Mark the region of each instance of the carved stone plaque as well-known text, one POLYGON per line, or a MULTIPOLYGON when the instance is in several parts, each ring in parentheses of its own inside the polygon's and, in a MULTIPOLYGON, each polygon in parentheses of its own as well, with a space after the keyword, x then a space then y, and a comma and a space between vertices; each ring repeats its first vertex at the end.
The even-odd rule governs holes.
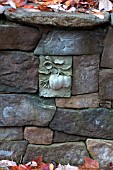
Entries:
POLYGON ((42 56, 41 54, 40 58, 39 73, 39 95, 45 97, 70 97, 71 93, 71 85, 72 67, 72 57, 70 56, 42 56))

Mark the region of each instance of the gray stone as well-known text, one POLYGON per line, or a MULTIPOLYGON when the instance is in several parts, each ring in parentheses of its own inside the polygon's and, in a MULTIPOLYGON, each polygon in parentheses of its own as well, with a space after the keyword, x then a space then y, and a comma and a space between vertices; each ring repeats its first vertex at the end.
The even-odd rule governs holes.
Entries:
POLYGON ((104 48, 102 55, 101 63, 101 67, 112 68, 113 68, 113 37, 112 39, 113 32, 113 28, 111 27, 109 27, 106 38, 105 37, 104 48))
POLYGON ((99 162, 100 166, 100 170, 110 169, 108 165, 109 165, 110 162, 113 162, 113 141, 108 140, 94 139, 87 139, 86 144, 87 144, 87 148, 91 157, 99 162))
POLYGON ((111 18, 110 16, 111 20, 111 24, 113 27, 113 12, 110 14, 111 18))
POLYGON ((84 109, 80 110, 62 109, 57 109, 56 113, 49 126, 50 126, 50 128, 57 131, 61 131, 70 134, 77 135, 90 137, 101 138, 109 139, 113 139, 113 110, 111 110, 104 108, 97 108, 92 109, 84 109))
POLYGON ((0 91, 3 92, 14 92, 18 93, 22 92, 33 93, 37 91, 38 89, 38 59, 37 57, 27 53, 17 51, 13 52, 9 51, 0 51, 0 91))
POLYGON ((53 131, 51 129, 47 128, 33 127, 25 127, 24 134, 24 138, 30 142, 28 143, 35 144, 51 144, 52 142, 53 135, 53 131))
POLYGON ((56 131, 54 132, 53 141, 54 143, 58 143, 62 142, 60 143, 65 142, 69 142, 82 141, 86 140, 86 137, 79 136, 71 135, 61 132, 56 131))
POLYGON ((5 17, 6 15, 7 19, 12 20, 17 22, 21 22, 37 26, 38 24, 51 25, 57 26, 74 27, 84 27, 100 25, 105 23, 109 22, 109 13, 104 13, 104 19, 101 19, 92 14, 75 13, 57 12, 30 12, 26 10, 22 9, 19 9, 15 12, 5 11, 5 17))
POLYGON ((113 70, 111 69, 103 69, 105 70, 101 70, 99 74, 99 97, 102 99, 109 100, 113 100, 113 89, 112 91, 113 87, 113 70))
POLYGON ((72 67, 72 57, 70 56, 65 56, 67 57, 61 56, 63 57, 55 56, 42 56, 41 54, 40 58, 39 71, 39 95, 45 97, 70 97, 71 93, 71 85, 72 67))
POLYGON ((24 155, 27 148, 28 142, 24 140, 22 141, 10 141, 4 142, 0 141, 0 160, 6 159, 7 161, 7 159, 10 160, 16 160, 14 161, 19 162, 23 159, 22 158, 24 155))
POLYGON ((0 41, 0 50, 5 50, 9 49, 10 50, 15 50, 30 51, 34 49, 38 43, 42 35, 40 31, 38 29, 31 27, 23 26, 14 24, 10 25, 12 24, 4 24, 2 25, 1 23, 0 28, 0 34, 1 32, 0 41))
POLYGON ((42 38, 39 43, 37 47, 34 52, 37 55, 77 55, 90 54, 94 54, 101 53, 103 48, 103 42, 105 35, 105 29, 97 28, 98 29, 88 30, 54 30, 42 36, 42 38))
POLYGON ((28 162, 29 161, 34 159, 32 158, 37 158, 38 156, 43 155, 43 158, 44 162, 52 162, 50 161, 54 160, 59 163, 63 164, 67 164, 70 163, 71 165, 75 164, 73 165, 81 164, 83 162, 83 158, 89 156, 84 143, 82 142, 68 142, 70 143, 54 144, 48 146, 42 145, 31 145, 33 144, 28 145, 26 153, 24 158, 24 162, 28 162))
POLYGON ((47 99, 39 98, 38 96, 34 95, 8 94, 0 94, 0 126, 15 126, 32 125, 43 126, 47 126, 48 124, 54 116, 56 107, 55 108, 54 100, 52 99, 47 99))
POLYGON ((72 89, 72 93, 73 95, 80 94, 89 93, 93 93, 98 91, 98 84, 99 68, 99 56, 98 54, 96 55, 90 55, 76 56, 73 57, 73 76, 72 89))
POLYGON ((23 132, 22 127, 0 127, 0 141, 4 141, 17 140, 22 140, 23 138, 23 132))
POLYGON ((98 93, 93 93, 89 94, 86 94, 82 95, 72 96, 69 98, 56 98, 56 105, 57 107, 66 108, 80 108, 78 109, 83 108, 95 108, 99 107, 99 98, 98 93))

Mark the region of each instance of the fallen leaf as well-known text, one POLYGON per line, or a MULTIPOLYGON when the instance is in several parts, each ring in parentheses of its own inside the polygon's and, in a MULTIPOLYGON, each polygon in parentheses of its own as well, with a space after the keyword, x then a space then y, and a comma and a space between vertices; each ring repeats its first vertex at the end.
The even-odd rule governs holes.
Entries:
POLYGON ((3 167, 8 166, 17 166, 16 162, 7 160, 1 160, 0 163, 0 167, 2 167, 5 166, 3 167))
POLYGON ((2 14, 4 12, 5 8, 4 6, 0 5, 0 14, 2 14))
POLYGON ((26 5, 27 1, 28 0, 8 0, 8 2, 12 8, 17 9, 15 8, 21 7, 25 5, 26 5))
POLYGON ((107 0, 99 0, 99 10, 110 11, 112 10, 113 5, 111 1, 107 0))
POLYGON ((95 170, 93 169, 98 170, 99 170, 99 163, 97 161, 90 158, 86 158, 88 157, 84 158, 84 164, 79 166, 79 170, 95 170))
POLYGON ((15 166, 9 167, 9 170, 33 170, 30 166, 24 165, 18 165, 20 166, 15 166))
POLYGON ((67 165, 63 165, 59 164, 57 168, 54 170, 79 170, 79 168, 75 166, 72 166, 68 164, 67 165))

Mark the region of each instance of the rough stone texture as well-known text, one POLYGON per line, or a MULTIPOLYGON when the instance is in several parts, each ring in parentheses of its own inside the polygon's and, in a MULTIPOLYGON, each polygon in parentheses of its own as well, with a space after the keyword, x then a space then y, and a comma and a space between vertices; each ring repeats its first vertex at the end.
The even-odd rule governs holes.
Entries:
POLYGON ((14 92, 18 93, 22 92, 33 93, 37 91, 38 89, 38 59, 37 57, 27 53, 17 51, 13 52, 9 51, 0 51, 0 91, 3 92, 14 92))
POLYGON ((98 93, 91 93, 93 94, 89 94, 74 96, 69 97, 71 98, 56 98, 56 105, 57 107, 66 108, 95 108, 99 107, 99 100, 98 93))
POLYGON ((105 35, 105 29, 97 28, 98 29, 88 30, 54 30, 43 36, 34 52, 37 55, 77 55, 90 54, 94 54, 101 53, 101 52, 103 48, 103 42, 105 35))
POLYGON ((53 141, 54 143, 67 142, 73 142, 78 141, 82 141, 86 140, 86 137, 77 136, 73 135, 71 135, 61 132, 56 131, 54 132, 53 141))
POLYGON ((42 56, 41 54, 40 58, 39 71, 39 95, 45 97, 70 97, 71 93, 71 85, 72 67, 72 57, 70 56, 42 56))
POLYGON ((113 101, 111 101, 111 106, 113 109, 113 101))
POLYGON ((86 144, 87 144, 87 148, 89 152, 91 157, 96 160, 100 163, 100 170, 104 169, 109 166, 107 165, 111 162, 113 162, 113 141, 108 140, 92 139, 87 139, 86 144))
POLYGON ((112 103, 111 101, 101 100, 98 102, 100 103, 99 106, 102 107, 111 109, 112 103))
POLYGON ((113 27, 113 11, 110 15, 111 20, 111 24, 113 27))
POLYGON ((104 49, 102 55, 101 63, 101 67, 112 68, 113 68, 113 41, 112 37, 113 33, 113 28, 111 27, 109 27, 109 29, 107 35, 105 39, 104 45, 104 49))
POLYGON ((44 128, 34 127, 26 127, 24 133, 24 138, 30 142, 28 143, 35 144, 51 144, 52 143, 53 131, 48 128, 44 128))
POLYGON ((71 134, 90 137, 101 138, 109 139, 113 139, 113 110, 111 110, 104 108, 95 108, 93 109, 84 109, 80 110, 62 109, 57 109, 56 113, 54 117, 49 126, 50 126, 51 129, 58 131, 62 131, 66 133, 71 134))
POLYGON ((84 55, 82 56, 74 56, 73 59, 73 74, 72 91, 72 95, 80 94, 89 93, 97 92, 98 90, 98 82, 99 66, 99 55, 84 55))
POLYGON ((0 97, 0 126, 17 126, 30 125, 47 126, 53 117, 54 116, 56 107, 55 108, 54 100, 52 99, 47 99, 39 98, 38 96, 34 95, 8 94, 1 94, 0 97))
POLYGON ((3 139, 3 141, 18 140, 22 140, 23 138, 23 132, 22 127, 0 127, 0 141, 2 141, 3 139))
POLYGON ((0 50, 6 50, 4 49, 8 50, 7 49, 13 50, 11 49, 15 50, 30 51, 34 49, 38 43, 42 35, 41 34, 38 29, 31 27, 24 26, 11 24, 10 25, 8 24, 3 24, 5 25, 0 25, 0 34, 1 32, 0 41, 0 50))
POLYGON ((103 69, 105 70, 101 70, 99 74, 99 97, 102 99, 109 100, 113 100, 113 89, 112 91, 113 87, 113 70, 109 69, 103 69))
POLYGON ((0 160, 5 159, 14 160, 18 162, 20 161, 22 156, 24 156, 25 152, 27 148, 28 142, 24 140, 22 141, 12 141, 4 142, 0 141, 0 160))
POLYGON ((82 142, 68 142, 70 143, 54 144, 48 146, 40 145, 31 145, 33 144, 28 145, 26 153, 24 158, 24 162, 27 162, 34 158, 37 158, 37 156, 43 155, 43 160, 46 162, 52 162, 50 161, 55 160, 57 162, 61 162, 59 163, 65 164, 70 163, 72 166, 73 164, 76 165, 82 163, 84 157, 88 157, 88 153, 86 149, 85 144, 82 142))
POLYGON ((94 15, 90 14, 74 13, 64 13, 58 12, 60 13, 50 12, 34 12, 30 12, 26 10, 20 9, 19 9, 15 11, 17 12, 13 12, 5 11, 5 15, 7 18, 8 19, 18 22, 22 22, 31 24, 37 26, 39 24, 49 25, 60 26, 79 27, 94 26, 103 24, 109 22, 109 13, 104 13, 104 19, 100 19, 94 15))

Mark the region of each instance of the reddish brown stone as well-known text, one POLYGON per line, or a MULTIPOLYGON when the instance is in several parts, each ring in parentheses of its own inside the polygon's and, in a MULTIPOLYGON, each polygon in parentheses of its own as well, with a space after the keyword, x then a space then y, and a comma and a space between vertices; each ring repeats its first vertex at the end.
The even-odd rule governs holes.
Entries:
POLYGON ((38 58, 27 53, 21 52, 1 51, 0 54, 0 91, 5 92, 22 92, 33 93, 37 91, 38 89, 38 58))
POLYGON ((110 26, 105 40, 103 54, 102 53, 101 65, 102 67, 113 68, 113 37, 112 39, 113 32, 113 28, 111 27, 110 26))
POLYGON ((99 80, 99 97, 102 99, 109 100, 113 100, 113 70, 109 69, 105 69, 100 71, 99 80))
POLYGON ((72 90, 72 94, 74 95, 78 94, 93 93, 98 91, 98 79, 99 63, 99 56, 98 54, 96 55, 91 55, 75 56, 73 58, 73 75, 72 90))
POLYGON ((28 143, 37 144, 51 144, 52 143, 53 131, 48 128, 44 128, 32 127, 26 127, 24 133, 24 138, 30 142, 28 143))
POLYGON ((69 97, 71 98, 57 98, 56 101, 56 105, 57 107, 68 108, 94 108, 99 107, 99 102, 98 93, 91 93, 93 94, 89 94, 74 96, 69 97))
POLYGON ((42 35, 41 34, 39 30, 35 28, 31 27, 16 25, 11 25, 5 24, 7 25, 0 25, 0 50, 10 49, 26 51, 30 51, 34 49, 38 43, 42 35))

